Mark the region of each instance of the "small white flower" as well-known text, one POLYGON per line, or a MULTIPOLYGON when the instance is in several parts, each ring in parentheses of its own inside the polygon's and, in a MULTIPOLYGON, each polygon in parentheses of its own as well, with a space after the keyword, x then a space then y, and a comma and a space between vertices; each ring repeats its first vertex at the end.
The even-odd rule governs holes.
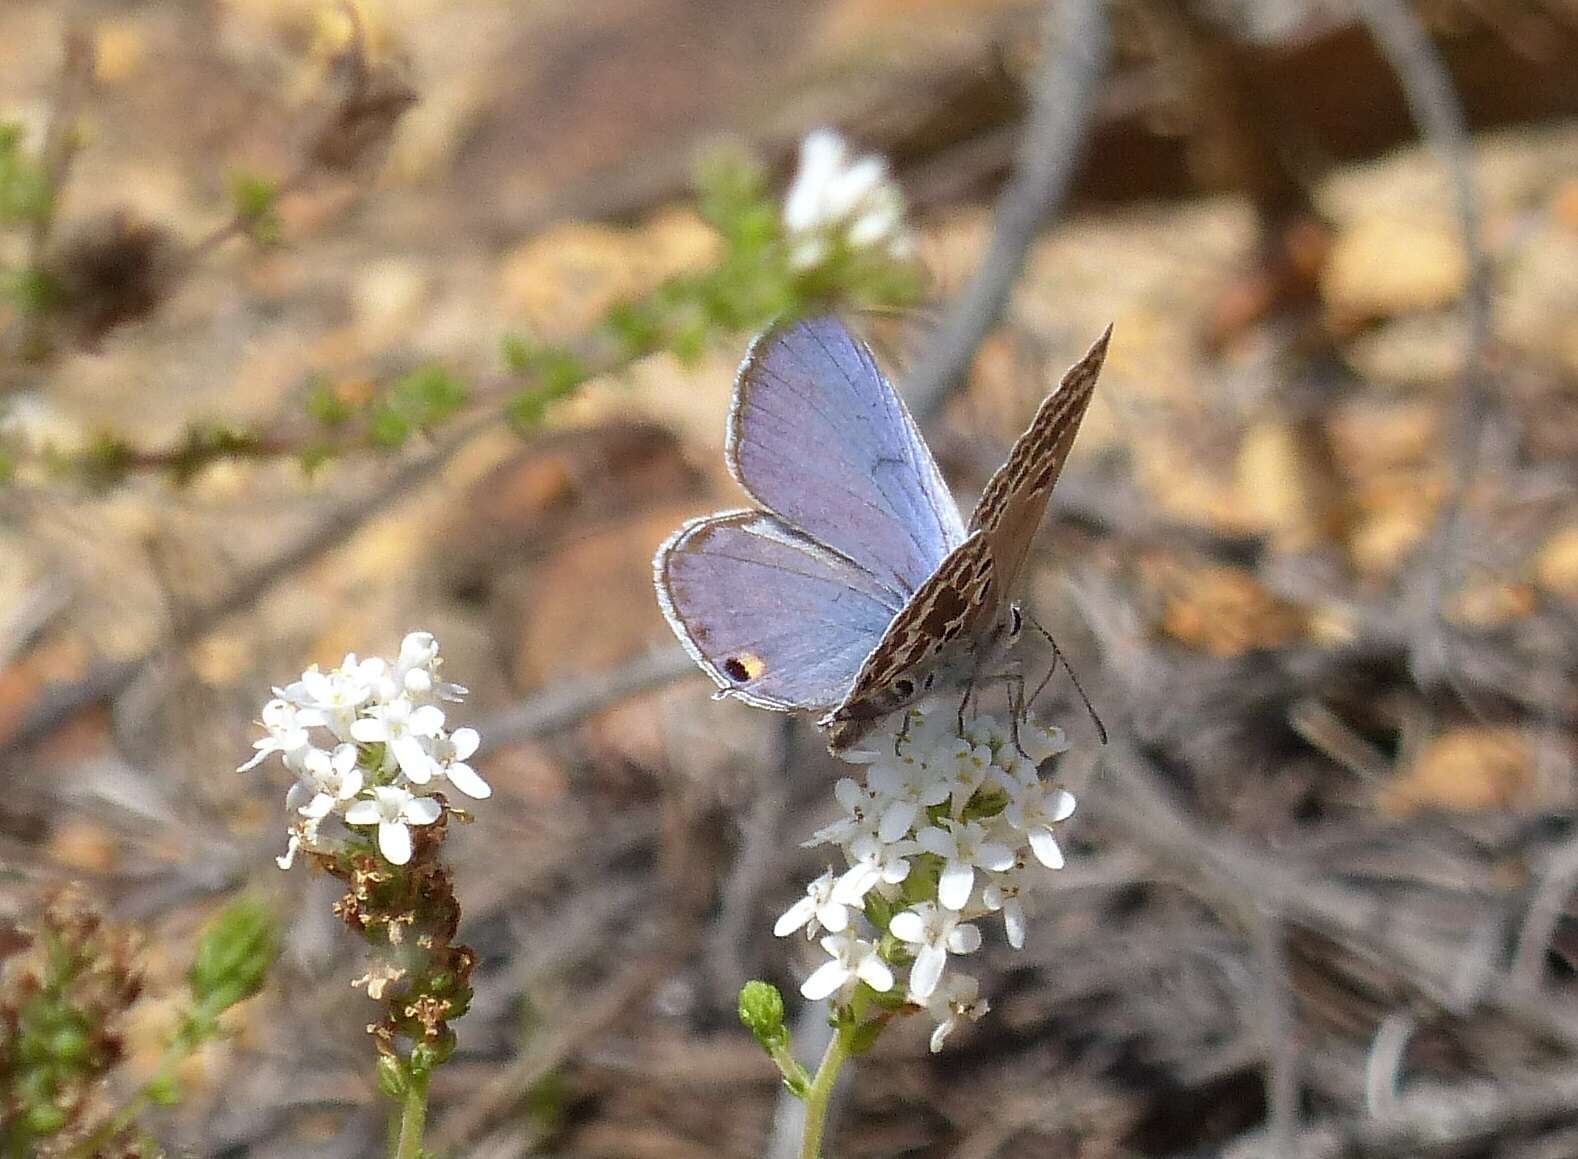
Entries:
POLYGON ((945 818, 941 826, 929 827, 918 834, 917 841, 922 849, 943 859, 944 863, 938 882, 938 901, 949 910, 963 910, 973 889, 977 868, 998 872, 1010 868, 1015 862, 1015 855, 1008 846, 989 840, 980 822, 961 822, 945 818))
POLYGON ((1021 725, 1019 733, 1019 743, 1032 762, 1039 766, 1049 758, 1067 751, 1069 746, 1065 733, 1061 728, 1046 725, 1033 721, 1026 721, 1021 725))
POLYGON ((278 752, 288 759, 301 753, 311 746, 310 734, 297 706, 280 697, 266 703, 262 709, 260 722, 267 730, 269 735, 254 742, 255 753, 248 761, 238 767, 237 771, 247 771, 257 766, 272 753, 278 752))
POLYGON ((353 825, 378 825, 377 837, 380 853, 393 865, 403 865, 409 862, 413 850, 409 825, 429 825, 438 819, 442 811, 439 802, 429 797, 415 797, 407 789, 391 786, 380 786, 372 789, 373 799, 356 800, 345 813, 346 822, 353 825))
POLYGON ((309 750, 303 760, 303 770, 306 780, 297 784, 311 793, 310 800, 298 806, 298 811, 305 816, 321 820, 337 807, 353 799, 360 793, 363 783, 363 774, 357 763, 359 754, 356 745, 347 743, 340 745, 331 753, 318 749, 309 750))
POLYGON ((304 849, 311 850, 317 847, 319 819, 311 817, 299 817, 289 825, 287 849, 284 854, 276 857, 276 863, 281 870, 290 869, 298 852, 304 849))
POLYGON ((802 142, 799 167, 783 205, 783 224, 791 241, 790 262, 796 269, 809 269, 826 260, 835 238, 854 249, 885 249, 897 259, 912 253, 913 242, 904 225, 904 201, 882 158, 872 155, 852 159, 845 141, 833 130, 820 129, 808 134, 802 142))
POLYGON ((895 981, 891 969, 878 954, 874 943, 858 938, 851 930, 821 938, 820 946, 832 959, 819 967, 802 983, 801 992, 804 997, 813 1001, 826 998, 858 981, 863 981, 875 991, 883 993, 890 991, 895 981))
POLYGON ((917 947, 915 960, 911 968, 909 990, 912 999, 923 1004, 933 993, 942 977, 948 953, 971 954, 982 944, 978 927, 962 922, 959 914, 929 901, 923 901, 895 915, 889 925, 889 931, 894 937, 917 947))
POLYGON ((939 1021, 930 1039, 930 1052, 940 1052, 946 1039, 961 1019, 978 1020, 989 1010, 989 1003, 980 997, 979 980, 969 974, 953 973, 926 1001, 926 1010, 939 1021))
POLYGON ((872 795, 851 778, 839 778, 834 787, 834 795, 846 812, 846 816, 817 831, 803 845, 808 847, 820 844, 848 844, 861 834, 874 831, 877 813, 876 802, 872 795))
POLYGON ((834 879, 833 869, 829 868, 808 885, 805 894, 790 907, 777 921, 773 931, 775 936, 783 937, 803 927, 807 929, 808 936, 814 937, 822 928, 834 933, 847 929, 849 918, 847 906, 832 899, 834 879))
POLYGON ((907 857, 919 849, 913 841, 886 843, 873 834, 861 834, 850 843, 845 852, 851 865, 833 887, 832 896, 838 902, 857 907, 862 906, 865 895, 879 884, 895 885, 905 880, 911 871, 907 857))
POLYGON ((383 704, 375 704, 368 708, 366 714, 351 725, 350 732, 355 740, 365 743, 385 743, 402 773, 414 784, 425 785, 439 769, 430 748, 430 742, 439 735, 445 722, 443 711, 434 705, 414 706, 410 700, 402 696, 383 704))
POLYGON ((1018 878, 1011 872, 996 876, 983 888, 982 903, 989 911, 1001 912, 1004 922, 1005 933, 1010 946, 1015 949, 1023 949, 1027 927, 1024 909, 1019 897, 1021 887, 1018 878))
POLYGON ((491 796, 493 790, 466 761, 477 750, 481 738, 475 729, 463 727, 446 736, 441 734, 433 739, 432 754, 441 767, 440 772, 456 790, 469 797, 480 800, 491 796))
POLYGON ((313 666, 303 673, 299 685, 292 685, 303 708, 317 715, 315 721, 331 729, 337 737, 347 738, 352 721, 356 718, 359 709, 373 697, 376 673, 381 666, 381 661, 359 662, 354 653, 346 656, 341 666, 326 673, 313 666))
POLYGON ((882 805, 877 827, 877 836, 884 842, 896 842, 910 831, 925 809, 948 800, 952 790, 949 782, 931 770, 930 766, 917 761, 907 765, 875 764, 868 773, 866 782, 882 805))
POLYGON ((954 738, 949 748, 941 757, 941 768, 949 782, 951 800, 950 811, 956 817, 962 814, 965 807, 978 790, 993 776, 995 768, 992 748, 987 743, 977 743, 969 739, 954 738))
POLYGON ((1049 868, 1057 869, 1063 867, 1064 859, 1051 827, 1067 819, 1075 811, 1075 798, 1066 791, 1038 781, 1032 784, 1022 784, 1003 812, 1004 819, 1015 829, 1024 834, 1038 860, 1049 868))
POLYGON ((450 701, 459 701, 469 691, 462 686, 441 681, 437 677, 442 663, 436 638, 427 631, 411 632, 403 640, 393 674, 395 683, 400 691, 418 700, 430 697, 450 701))

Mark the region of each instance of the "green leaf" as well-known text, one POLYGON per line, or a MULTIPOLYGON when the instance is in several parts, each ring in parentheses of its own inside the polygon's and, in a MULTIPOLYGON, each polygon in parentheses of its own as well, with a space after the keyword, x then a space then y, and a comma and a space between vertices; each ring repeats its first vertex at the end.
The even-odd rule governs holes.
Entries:
POLYGON ((354 414, 354 407, 338 393, 329 382, 317 377, 312 383, 304 403, 308 416, 326 427, 335 427, 347 422, 354 414))

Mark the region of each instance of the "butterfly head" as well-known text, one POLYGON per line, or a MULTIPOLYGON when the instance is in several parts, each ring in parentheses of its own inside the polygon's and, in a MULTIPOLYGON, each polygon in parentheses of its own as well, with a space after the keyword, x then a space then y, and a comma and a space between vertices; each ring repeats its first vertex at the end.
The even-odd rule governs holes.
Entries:
POLYGON ((819 720, 817 725, 827 734, 829 750, 838 753, 856 744, 884 719, 913 703, 932 690, 936 683, 936 671, 919 676, 912 672, 904 672, 856 697, 852 697, 819 720))

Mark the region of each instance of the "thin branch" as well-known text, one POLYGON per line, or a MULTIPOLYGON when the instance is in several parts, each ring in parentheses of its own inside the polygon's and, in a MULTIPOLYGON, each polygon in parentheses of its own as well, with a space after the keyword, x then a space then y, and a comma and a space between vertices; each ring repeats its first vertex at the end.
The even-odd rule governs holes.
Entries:
POLYGON ((1539 991, 1545 972, 1546 955, 1569 898, 1578 886, 1578 836, 1568 840, 1551 858, 1531 901, 1518 938, 1511 973, 1513 984, 1530 992, 1539 991))
POLYGON ((633 695, 669 684, 697 671, 694 661, 680 648, 667 648, 649 653, 607 671, 578 679, 562 681, 481 723, 478 727, 483 739, 480 752, 486 753, 510 744, 563 730, 633 695))
MULTIPOLYGON (((1468 490, 1481 469, 1493 401, 1488 382, 1488 352, 1492 337, 1492 292, 1489 263, 1481 242, 1481 216, 1473 173, 1472 149, 1465 118, 1448 72, 1422 24, 1404 0, 1359 0, 1358 11, 1396 74, 1416 124, 1443 164, 1454 192, 1459 230, 1468 267, 1467 282, 1460 306, 1467 341, 1451 448, 1453 455, 1453 482, 1424 548, 1416 558, 1407 585, 1413 595, 1412 619, 1418 624, 1410 649, 1410 665, 1418 681, 1443 678, 1457 687, 1451 651, 1452 638, 1439 613, 1443 593, 1453 583, 1467 533, 1465 503, 1468 490)), ((1468 691, 1458 688, 1465 701, 1472 702, 1468 691)))
POLYGON ((1275 915, 1257 907, 1251 914, 1251 938, 1260 975, 1259 1000, 1263 1056, 1266 1060, 1267 1138, 1272 1156, 1291 1156, 1298 1125, 1299 1090, 1297 1029, 1287 965, 1282 924, 1275 915))
POLYGON ((789 786, 792 776, 798 721, 784 714, 775 731, 776 760, 754 762, 755 797, 738 824, 739 846, 721 890, 717 917, 712 924, 707 959, 715 1004, 721 1009, 732 1006, 739 987, 748 979, 751 965, 746 961, 758 915, 758 904, 783 856, 782 841, 789 786))
POLYGON ((1236 908, 1250 904, 1380 957, 1397 977, 1441 1009, 1465 1015, 1474 1004, 1495 1011, 1531 1034, 1578 1049, 1578 1015, 1556 1002, 1509 987, 1489 987, 1466 998, 1453 972, 1443 969, 1440 955, 1428 952, 1398 926, 1395 911, 1377 897, 1314 874, 1287 859, 1254 848, 1231 833, 1198 825, 1171 801, 1155 771, 1130 738, 1115 733, 1104 752, 1108 792, 1091 795, 1091 811, 1178 870, 1180 882, 1193 884, 1236 908))
POLYGON ((120 695, 144 670, 164 656, 203 637, 230 616, 245 610, 285 579, 342 544, 355 529, 434 476, 478 428, 493 420, 489 418, 452 430, 446 438, 425 455, 401 467, 396 474, 374 485, 370 490, 336 506, 319 524, 289 547, 252 569, 220 596, 179 616, 159 643, 136 659, 97 663, 82 680, 47 691, 0 743, 0 760, 45 737, 84 708, 120 695))
POLYGON ((1047 44, 1033 94, 1031 109, 1015 168, 998 202, 993 234, 980 268, 935 335, 907 389, 911 407, 922 417, 935 413, 966 374, 979 345, 1000 316, 1019 277, 1036 234, 1060 207, 1071 185, 1093 111, 1094 95, 1107 64, 1109 46, 1104 0, 1053 0, 1046 9, 1047 44))
POLYGON ((1459 429, 1456 433, 1459 489, 1466 485, 1477 467, 1483 430, 1492 400, 1486 380, 1486 361, 1492 336, 1492 294, 1489 262, 1481 241, 1481 216, 1473 171, 1472 147, 1465 117, 1449 74, 1429 36, 1409 5, 1399 0, 1358 0, 1358 10, 1399 80, 1414 121, 1444 167, 1453 190, 1459 230, 1468 268, 1465 290, 1460 307, 1468 339, 1461 389, 1459 429))
POLYGON ((1383 1117, 1392 1113, 1397 1102, 1399 1076, 1407 1045, 1416 1028, 1415 1018, 1405 1012, 1394 1012, 1383 1019, 1372 1040, 1365 1064, 1365 1098, 1367 1110, 1372 1117, 1383 1117))
MULTIPOLYGON (((1464 1155, 1466 1148, 1502 1142, 1511 1134, 1535 1130, 1555 1122, 1571 1122, 1578 1102, 1578 1068, 1525 1075, 1510 1083, 1471 1082, 1459 1084, 1419 1083, 1397 1101, 1387 1116, 1330 1120, 1301 1133, 1296 1147, 1284 1154, 1304 1159, 1423 1159, 1428 1156, 1464 1155)), ((1231 1146, 1224 1154, 1231 1159, 1256 1153, 1245 1146, 1231 1146)))

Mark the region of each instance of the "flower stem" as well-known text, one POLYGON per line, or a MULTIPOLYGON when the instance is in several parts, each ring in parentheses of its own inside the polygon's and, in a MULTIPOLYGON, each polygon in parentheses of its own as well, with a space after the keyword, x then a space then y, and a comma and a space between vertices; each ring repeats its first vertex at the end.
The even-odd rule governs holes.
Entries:
POLYGON ((423 1154, 422 1141, 426 1118, 429 1075, 425 1070, 419 1073, 414 1070, 408 1070, 405 1081, 397 1143, 394 1151, 395 1159, 421 1159, 423 1154))
POLYGON ((805 1114, 800 1159, 820 1159, 822 1138, 831 1096, 840 1069, 849 1056, 847 1031, 841 1027, 836 1029, 828 1044, 811 1084, 804 1098, 805 1114))

